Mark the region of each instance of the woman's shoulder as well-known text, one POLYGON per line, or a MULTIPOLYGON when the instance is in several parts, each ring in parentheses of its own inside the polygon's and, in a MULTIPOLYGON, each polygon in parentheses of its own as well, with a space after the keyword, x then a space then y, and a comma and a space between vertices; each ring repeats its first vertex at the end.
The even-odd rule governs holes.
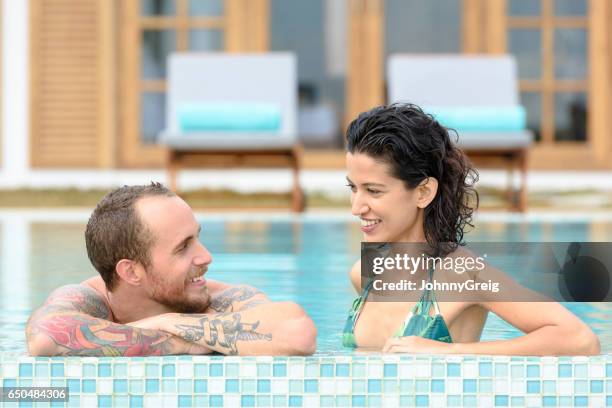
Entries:
POLYGON ((353 265, 349 273, 349 275, 351 282, 357 293, 361 293, 361 261, 359 258, 353 265))

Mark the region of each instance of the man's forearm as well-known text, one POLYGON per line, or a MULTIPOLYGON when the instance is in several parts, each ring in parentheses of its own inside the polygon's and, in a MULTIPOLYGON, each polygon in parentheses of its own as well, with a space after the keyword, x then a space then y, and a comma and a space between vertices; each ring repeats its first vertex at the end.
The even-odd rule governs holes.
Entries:
MULTIPOLYGON (((190 351, 191 345, 167 332, 137 328, 119 324, 85 315, 72 313, 58 313, 39 320, 35 319, 28 324, 28 344, 32 355, 66 355, 89 356, 140 356, 178 354, 186 354, 190 351)), ((200 346, 200 352, 205 352, 200 346)))

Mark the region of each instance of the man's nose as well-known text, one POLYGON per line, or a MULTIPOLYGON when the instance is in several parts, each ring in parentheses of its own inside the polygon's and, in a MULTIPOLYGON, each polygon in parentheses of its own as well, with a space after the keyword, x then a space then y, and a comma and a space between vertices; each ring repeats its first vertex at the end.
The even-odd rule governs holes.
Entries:
POLYGON ((200 242, 198 241, 199 248, 198 249, 198 253, 193 262, 197 265, 207 265, 211 263, 212 261, 212 257, 210 253, 206 247, 200 242))

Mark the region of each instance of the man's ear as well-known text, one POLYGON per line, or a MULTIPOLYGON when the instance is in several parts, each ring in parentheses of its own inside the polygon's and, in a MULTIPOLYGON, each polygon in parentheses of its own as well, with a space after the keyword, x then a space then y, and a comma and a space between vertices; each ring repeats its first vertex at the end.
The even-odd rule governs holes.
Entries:
POLYGON ((120 278, 121 279, 132 285, 140 285, 142 281, 141 275, 138 267, 138 263, 134 261, 127 259, 121 259, 116 265, 116 271, 120 278))
POLYGON ((438 187, 438 180, 432 177, 428 177, 421 182, 416 188, 417 200, 417 207, 422 209, 427 207, 431 203, 435 197, 437 193, 438 187))

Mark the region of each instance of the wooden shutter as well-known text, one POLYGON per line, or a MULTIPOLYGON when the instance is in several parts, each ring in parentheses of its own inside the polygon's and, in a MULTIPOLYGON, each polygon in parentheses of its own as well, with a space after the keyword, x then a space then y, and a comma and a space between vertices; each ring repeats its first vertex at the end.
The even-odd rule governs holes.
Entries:
POLYGON ((33 167, 107 167, 113 163, 111 150, 113 119, 111 115, 112 99, 112 59, 109 52, 112 36, 110 24, 112 0, 31 0, 31 162, 33 167))

